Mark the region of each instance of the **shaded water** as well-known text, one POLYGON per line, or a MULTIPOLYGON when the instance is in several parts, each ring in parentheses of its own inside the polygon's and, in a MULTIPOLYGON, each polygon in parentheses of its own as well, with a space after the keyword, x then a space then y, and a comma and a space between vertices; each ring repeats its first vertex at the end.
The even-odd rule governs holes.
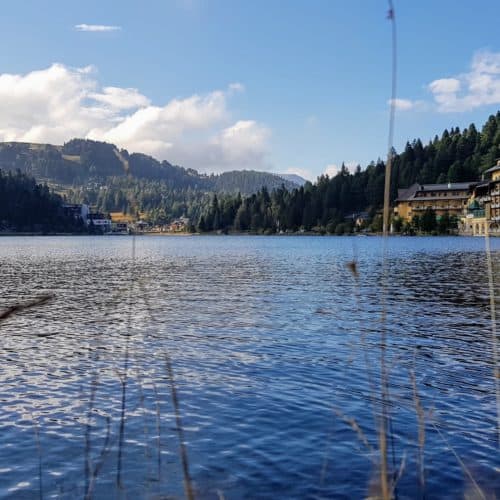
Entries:
MULTIPOLYGON (((0 496, 9 498, 82 497, 89 492, 96 498, 114 497, 179 498, 183 496, 179 443, 166 363, 172 361, 192 479, 197 498, 360 498, 367 495, 376 457, 342 417, 354 418, 372 447, 377 446, 374 416, 380 409, 379 387, 381 322, 382 238, 278 237, 136 237, 134 254, 130 237, 0 238, 0 308, 47 292, 56 294, 52 302, 0 322, 0 496), (360 276, 356 281, 345 264, 357 257, 360 276)), ((457 498, 473 488, 449 446, 459 455, 477 483, 491 495, 500 494, 500 455, 497 441, 491 329, 484 240, 465 238, 393 238, 388 241, 387 349, 391 427, 389 462, 393 471, 405 464, 396 492, 399 499, 419 497, 417 422, 410 371, 414 371, 417 386, 426 415, 425 468, 425 498, 457 498)), ((495 277, 500 271, 500 240, 492 240, 495 277)))

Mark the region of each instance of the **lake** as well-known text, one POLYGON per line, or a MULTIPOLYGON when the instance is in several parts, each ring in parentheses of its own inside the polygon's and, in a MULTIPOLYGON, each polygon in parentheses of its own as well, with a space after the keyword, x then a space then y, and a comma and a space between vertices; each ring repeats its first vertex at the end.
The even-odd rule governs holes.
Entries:
MULTIPOLYGON (((130 237, 0 237, 0 309, 49 293, 55 295, 49 303, 15 314, 0 323, 0 496, 6 498, 75 497, 182 498, 184 470, 188 469, 196 499, 279 498, 364 498, 377 480, 379 420, 382 412, 387 423, 388 465, 398 498, 458 498, 481 490, 489 498, 500 494, 500 458, 497 426, 492 333, 485 241, 480 238, 391 238, 385 243, 380 237, 260 237, 254 236, 130 237), (386 366, 387 386, 380 386, 381 363, 386 366), (356 259, 356 271, 346 264, 356 259)), ((500 240, 491 240, 494 281, 500 277, 500 240)))

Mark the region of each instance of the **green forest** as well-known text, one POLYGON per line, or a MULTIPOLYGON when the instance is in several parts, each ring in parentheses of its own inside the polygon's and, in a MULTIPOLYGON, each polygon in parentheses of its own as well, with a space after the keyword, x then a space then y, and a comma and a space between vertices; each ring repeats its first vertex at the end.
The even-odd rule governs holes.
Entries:
MULTIPOLYGON (((353 174, 344 165, 335 177, 320 176, 314 184, 306 183, 303 187, 292 190, 278 189, 271 192, 264 188, 250 197, 214 195, 212 201, 201 215, 198 226, 198 231, 228 230, 266 232, 306 230, 342 234, 353 229, 353 215, 367 210, 370 229, 381 231, 381 217, 376 213, 383 205, 385 162, 380 160, 371 163, 363 170, 359 166, 353 174)), ((500 156, 500 111, 490 116, 480 133, 473 124, 461 131, 458 127, 447 130, 424 145, 420 139, 407 143, 402 153, 393 152, 393 167, 391 181, 391 201, 396 200, 398 188, 407 187, 416 182, 429 183, 465 182, 479 180, 483 171, 492 166, 500 156)), ((423 226, 414 229, 428 231, 440 228, 430 220, 432 214, 427 214, 423 226)), ((453 223, 444 221, 448 229, 453 223)))
MULTIPOLYGON (((315 183, 308 182, 299 187, 272 174, 250 171, 234 172, 218 175, 206 175, 137 153, 130 154, 110 144, 74 138, 63 146, 5 143, 0 145, 0 167, 9 170, 20 169, 24 174, 3 175, 3 185, 15 182, 36 185, 25 174, 47 182, 67 201, 91 204, 102 212, 121 211, 134 215, 141 213, 153 224, 164 224, 181 215, 189 216, 194 228, 201 232, 216 231, 286 232, 311 231, 341 234, 352 230, 355 216, 363 211, 367 226, 377 232, 381 223, 379 213, 383 201, 385 162, 380 159, 351 173, 344 165, 335 177, 320 176, 315 183)), ((413 183, 442 183, 480 180, 483 171, 492 166, 500 156, 500 113, 490 116, 479 132, 473 124, 462 130, 457 127, 445 131, 425 144, 419 139, 407 143, 402 153, 393 152, 393 169, 391 181, 391 200, 396 198, 398 188, 408 187, 413 183)), ((58 197, 50 192, 46 186, 37 186, 44 200, 53 206, 47 213, 55 216, 58 197)), ((3 214, 10 209, 9 216, 0 219, 12 220, 20 201, 9 202, 2 196, 3 214)), ((39 212, 23 220, 20 225, 38 224, 39 212)), ((36 209, 31 201, 24 212, 36 209)))
POLYGON ((65 215, 62 208, 62 200, 60 196, 51 192, 47 185, 37 184, 34 179, 18 171, 14 173, 10 172, 5 173, 0 169, 0 231, 54 232, 79 232, 84 231, 83 222, 74 219, 65 215))

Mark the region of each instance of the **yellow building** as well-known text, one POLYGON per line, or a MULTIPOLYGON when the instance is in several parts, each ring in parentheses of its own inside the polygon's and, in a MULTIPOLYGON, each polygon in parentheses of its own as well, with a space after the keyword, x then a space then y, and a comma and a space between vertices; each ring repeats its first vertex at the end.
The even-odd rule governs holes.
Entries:
POLYGON ((462 217, 465 213, 472 190, 477 183, 471 182, 465 182, 463 183, 433 184, 422 184, 416 183, 406 189, 402 189, 398 190, 398 196, 394 210, 395 215, 400 217, 408 223, 416 216, 420 216, 428 209, 433 209, 438 217, 448 214, 450 216, 462 217))
POLYGON ((487 233, 494 235, 500 235, 500 159, 495 166, 487 170, 483 174, 483 180, 485 176, 491 176, 491 179, 476 184, 470 197, 468 202, 466 211, 461 220, 460 233, 466 235, 481 236, 487 233))
POLYGON ((134 222, 134 218, 130 215, 126 214, 123 212, 110 212, 110 216, 113 223, 130 223, 134 222))
POLYGON ((490 202, 489 203, 491 211, 491 221, 496 223, 500 223, 500 160, 498 160, 496 165, 485 171, 483 175, 491 175, 491 179, 489 183, 489 187, 488 192, 489 196, 489 200, 485 200, 486 203, 490 202))

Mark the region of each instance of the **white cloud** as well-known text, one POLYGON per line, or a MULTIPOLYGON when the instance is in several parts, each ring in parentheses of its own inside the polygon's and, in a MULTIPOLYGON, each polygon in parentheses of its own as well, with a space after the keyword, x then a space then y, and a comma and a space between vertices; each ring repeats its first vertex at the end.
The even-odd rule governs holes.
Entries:
MULTIPOLYGON (((342 167, 336 164, 330 164, 328 165, 327 165, 323 173, 331 178, 335 176, 340 172, 341 168, 342 167)), ((355 173, 356 170, 359 164, 359 162, 352 161, 350 162, 345 162, 344 164, 347 169, 350 173, 355 173)))
POLYGON ((340 171, 340 167, 338 165, 334 164, 330 164, 328 165, 327 165, 324 171, 324 175, 328 175, 330 178, 335 176, 340 171))
POLYGON ((243 92, 245 91, 245 87, 242 83, 238 82, 234 82, 229 84, 228 88, 231 92, 238 93, 243 92))
POLYGON ((261 169, 268 166, 266 162, 267 148, 270 131, 267 127, 253 120, 233 120, 228 106, 230 97, 234 91, 243 92, 243 84, 232 84, 225 90, 216 90, 204 95, 194 95, 184 98, 173 99, 164 105, 153 105, 150 100, 137 89, 107 86, 100 87, 94 67, 72 68, 59 64, 53 64, 49 68, 24 74, 0 74, 0 141, 46 142, 60 144, 74 137, 85 137, 114 143, 131 151, 143 152, 174 163, 204 171, 219 171, 241 168, 261 169))
POLYGON ((250 167, 254 164, 259 165, 263 164, 267 141, 270 134, 269 129, 260 125, 256 122, 252 120, 240 120, 233 125, 222 130, 212 141, 212 145, 222 152, 225 158, 231 163, 248 166, 250 167))
POLYGON ((456 112, 469 111, 482 106, 500 104, 500 53, 485 51, 479 51, 474 54, 469 72, 452 77, 435 80, 428 85, 440 112, 456 112))
MULTIPOLYGON (((420 100, 412 100, 401 98, 395 98, 394 101, 395 109, 399 111, 423 111, 428 109, 428 105, 424 101, 420 100)), ((386 102, 390 106, 392 102, 391 98, 386 102)))
POLYGON ((79 24, 74 26, 75 30, 83 32, 109 32, 122 30, 120 26, 107 25, 87 24, 79 24))
POLYGON ((393 103, 396 109, 399 110, 403 111, 410 110, 414 107, 414 102, 410 100, 406 99, 397 98, 393 100, 392 99, 388 100, 388 104, 390 105, 393 103))
POLYGON ((101 93, 94 93, 89 95, 90 98, 103 104, 105 104, 116 110, 122 110, 146 106, 150 105, 150 100, 140 93, 137 89, 131 88, 108 87, 104 87, 101 93))
POLYGON ((459 91, 461 84, 459 79, 453 78, 445 78, 439 79, 434 81, 429 84, 429 88, 433 94, 449 93, 454 93, 459 91))

